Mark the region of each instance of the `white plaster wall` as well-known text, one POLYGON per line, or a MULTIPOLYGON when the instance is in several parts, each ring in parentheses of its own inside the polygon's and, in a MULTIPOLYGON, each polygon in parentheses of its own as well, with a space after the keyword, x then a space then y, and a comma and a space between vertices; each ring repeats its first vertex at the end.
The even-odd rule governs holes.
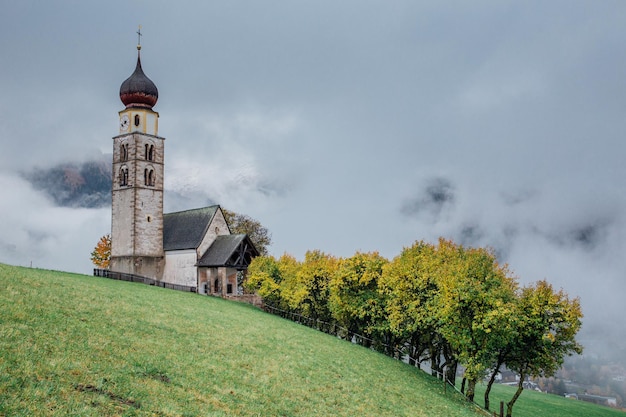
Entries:
POLYGON ((197 284, 197 268, 195 265, 197 261, 196 251, 190 248, 189 250, 169 251, 165 252, 165 265, 163 277, 163 281, 170 283, 195 287, 197 284))

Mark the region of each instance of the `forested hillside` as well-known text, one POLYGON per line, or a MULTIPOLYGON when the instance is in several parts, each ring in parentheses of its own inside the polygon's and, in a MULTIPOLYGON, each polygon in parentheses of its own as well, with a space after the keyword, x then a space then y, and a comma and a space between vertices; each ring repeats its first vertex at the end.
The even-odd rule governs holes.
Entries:
POLYGON ((35 168, 22 174, 32 184, 34 188, 41 191, 58 206, 92 208, 104 207, 111 204, 111 164, 109 155, 103 155, 101 159, 79 163, 66 163, 47 168, 35 168))

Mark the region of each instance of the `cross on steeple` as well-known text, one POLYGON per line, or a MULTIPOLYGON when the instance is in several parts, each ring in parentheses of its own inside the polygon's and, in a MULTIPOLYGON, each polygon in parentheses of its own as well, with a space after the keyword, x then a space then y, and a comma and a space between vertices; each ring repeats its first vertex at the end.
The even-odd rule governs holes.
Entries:
POLYGON ((141 50, 141 35, 142 37, 141 30, 141 26, 140 24, 137 32, 136 32, 138 35, 138 42, 137 49, 140 50, 141 50))

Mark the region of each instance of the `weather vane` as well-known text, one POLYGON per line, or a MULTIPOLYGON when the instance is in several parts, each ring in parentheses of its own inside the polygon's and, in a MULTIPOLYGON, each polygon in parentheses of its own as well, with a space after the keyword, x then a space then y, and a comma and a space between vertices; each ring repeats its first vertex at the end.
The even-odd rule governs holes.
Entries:
POLYGON ((140 24, 137 32, 136 32, 138 36, 138 42, 137 49, 140 50, 141 48, 141 35, 142 37, 141 30, 141 26, 140 24))

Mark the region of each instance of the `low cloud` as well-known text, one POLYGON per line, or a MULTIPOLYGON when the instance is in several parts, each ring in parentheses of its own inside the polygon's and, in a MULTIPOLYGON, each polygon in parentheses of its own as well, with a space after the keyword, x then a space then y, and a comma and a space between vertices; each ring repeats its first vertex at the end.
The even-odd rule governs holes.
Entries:
POLYGON ((439 236, 450 238, 464 245, 490 247, 494 249, 499 260, 508 264, 522 284, 545 278, 557 288, 562 288, 572 297, 580 297, 585 316, 581 339, 584 343, 594 344, 598 335, 603 334, 603 340, 618 344, 626 338, 626 331, 615 327, 614 316, 622 309, 623 295, 626 291, 626 282, 622 271, 626 271, 626 261, 623 256, 626 246, 623 238, 626 234, 625 202, 604 190, 598 189, 583 196, 580 191, 581 184, 546 184, 528 188, 524 191, 493 192, 471 189, 471 183, 460 183, 452 187, 452 180, 428 179, 420 192, 401 208, 400 213, 416 223, 414 227, 433 242, 439 236), (441 221, 439 214, 446 211, 445 221, 441 221))
POLYGON ((425 214, 436 220, 438 219, 442 212, 453 207, 455 202, 455 188, 451 180, 441 177, 436 177, 425 180, 425 183, 418 192, 416 196, 408 199, 402 206, 401 211, 405 216, 419 216, 425 214))
POLYGON ((92 267, 89 257, 99 237, 110 231, 110 208, 95 209, 58 207, 41 193, 33 188, 28 181, 12 173, 0 172, 0 188, 12 198, 2 199, 0 206, 0 216, 3 220, 0 225, 0 262, 18 265, 85 273, 90 273, 92 267))

